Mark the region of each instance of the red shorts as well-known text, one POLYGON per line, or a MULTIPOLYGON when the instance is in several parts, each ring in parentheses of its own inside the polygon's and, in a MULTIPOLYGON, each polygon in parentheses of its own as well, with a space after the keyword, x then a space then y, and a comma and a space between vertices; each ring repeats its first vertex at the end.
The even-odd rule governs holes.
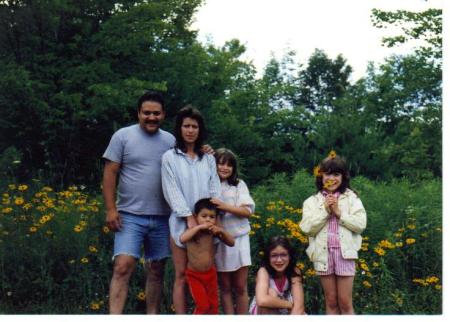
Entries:
POLYGON ((205 272, 199 272, 186 268, 185 274, 190 291, 196 306, 193 314, 218 314, 218 285, 216 268, 213 266, 211 269, 205 272))

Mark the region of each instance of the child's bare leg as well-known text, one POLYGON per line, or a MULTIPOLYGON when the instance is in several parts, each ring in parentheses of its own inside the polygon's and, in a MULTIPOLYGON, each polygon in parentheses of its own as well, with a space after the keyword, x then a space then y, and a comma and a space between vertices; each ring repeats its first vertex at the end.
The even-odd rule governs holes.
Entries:
POLYGON ((233 289, 235 293, 236 309, 236 314, 248 314, 248 309, 249 303, 247 285, 248 267, 241 267, 240 269, 232 273, 232 283, 233 289))
POLYGON ((329 275, 320 276, 321 285, 324 291, 325 302, 326 306, 326 314, 341 314, 338 303, 337 288, 336 275, 333 274, 329 275))
POLYGON ((341 314, 354 314, 354 311, 352 301, 352 292, 354 276, 337 276, 336 278, 337 282, 337 286, 338 304, 341 314))
POLYGON ((219 275, 220 287, 221 303, 224 314, 234 314, 234 313, 231 284, 231 274, 233 273, 227 272, 219 272, 218 275, 219 275))

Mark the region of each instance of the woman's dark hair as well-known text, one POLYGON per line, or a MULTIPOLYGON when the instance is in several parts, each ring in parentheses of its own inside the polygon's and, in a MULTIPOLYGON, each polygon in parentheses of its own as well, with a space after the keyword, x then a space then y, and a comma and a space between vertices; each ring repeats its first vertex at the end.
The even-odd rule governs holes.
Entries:
POLYGON ((230 185, 237 186, 239 182, 238 176, 237 165, 237 158, 235 154, 230 150, 225 148, 220 148, 216 150, 215 156, 216 160, 216 164, 224 164, 228 163, 233 168, 231 176, 227 179, 227 181, 230 185))
POLYGON ((162 94, 158 92, 154 91, 149 91, 145 93, 138 99, 137 107, 137 111, 140 112, 143 103, 147 101, 156 102, 160 104, 161 104, 162 109, 164 110, 165 108, 164 98, 162 94))
POLYGON ((291 287, 291 278, 299 276, 302 277, 300 271, 296 268, 297 256, 296 251, 291 245, 291 244, 287 238, 283 236, 276 236, 272 237, 264 250, 263 265, 268 272, 271 277, 274 278, 276 272, 272 267, 270 261, 270 252, 278 246, 285 248, 288 252, 289 256, 289 264, 287 265, 285 273, 287 277, 289 285, 289 290, 291 287))
POLYGON ((190 118, 196 120, 198 124, 199 128, 199 134, 197 139, 195 143, 194 150, 201 160, 204 153, 202 151, 203 142, 207 139, 207 132, 205 127, 203 118, 200 112, 194 107, 189 104, 178 111, 175 121, 175 128, 174 132, 176 140, 175 148, 177 148, 184 152, 188 152, 187 151, 181 132, 182 133, 181 129, 184 118, 190 118))
POLYGON ((345 192, 347 188, 350 189, 350 175, 346 164, 345 159, 339 156, 332 157, 328 157, 321 161, 319 165, 320 170, 320 174, 316 178, 316 186, 318 191, 322 191, 324 188, 322 177, 322 174, 327 174, 338 173, 342 175, 342 182, 337 190, 341 193, 345 192))

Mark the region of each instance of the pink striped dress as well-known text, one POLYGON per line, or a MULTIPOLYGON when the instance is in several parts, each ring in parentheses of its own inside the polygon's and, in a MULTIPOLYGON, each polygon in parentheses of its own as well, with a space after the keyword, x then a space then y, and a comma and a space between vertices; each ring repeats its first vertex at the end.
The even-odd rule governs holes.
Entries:
MULTIPOLYGON (((328 267, 327 271, 321 272, 317 272, 318 275, 329 275, 334 274, 340 276, 355 276, 355 264, 354 260, 345 259, 342 257, 340 244, 339 233, 339 220, 333 212, 328 220, 327 233, 328 259, 328 267)), ((340 193, 335 191, 332 195, 339 199, 340 193)), ((329 193, 325 191, 321 191, 325 198, 329 193)))

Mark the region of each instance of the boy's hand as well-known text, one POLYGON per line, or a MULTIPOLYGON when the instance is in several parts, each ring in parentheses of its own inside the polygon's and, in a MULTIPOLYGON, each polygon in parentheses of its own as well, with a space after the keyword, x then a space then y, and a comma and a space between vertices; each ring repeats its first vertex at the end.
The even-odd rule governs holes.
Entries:
POLYGON ((214 225, 211 223, 205 223, 200 225, 199 226, 200 230, 210 230, 210 228, 214 225))
POLYGON ((213 226, 209 227, 209 231, 215 236, 220 238, 221 237, 223 232, 223 228, 220 227, 215 225, 211 225, 213 226))

